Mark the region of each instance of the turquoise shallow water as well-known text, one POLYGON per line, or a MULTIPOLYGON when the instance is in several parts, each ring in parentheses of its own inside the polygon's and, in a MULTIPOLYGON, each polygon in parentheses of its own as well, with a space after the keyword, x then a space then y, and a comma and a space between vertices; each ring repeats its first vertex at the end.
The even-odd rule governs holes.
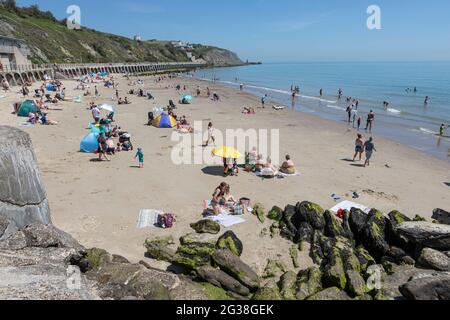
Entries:
MULTIPOLYGON (((360 101, 358 110, 364 124, 368 111, 374 110, 376 117, 374 133, 402 143, 441 159, 450 161, 450 138, 440 138, 436 136, 442 123, 450 124, 450 62, 390 63, 323 63, 267 64, 250 66, 199 70, 194 77, 211 81, 214 77, 219 83, 238 89, 240 83, 244 83, 244 90, 258 96, 268 94, 271 99, 290 107, 292 103, 290 91, 292 85, 300 86, 300 95, 293 106, 299 111, 314 114, 326 119, 342 122, 346 119, 347 95, 356 98, 360 101), (338 101, 337 96, 340 87, 343 91, 344 98, 338 101), (388 110, 383 107, 383 100, 390 103, 388 110), (427 95, 431 98, 428 105, 423 104, 427 95), (407 88, 413 89, 416 86, 417 92, 406 92, 407 88), (324 96, 319 99, 319 91, 322 87, 324 96)), ((450 137, 450 128, 447 133, 450 137)))

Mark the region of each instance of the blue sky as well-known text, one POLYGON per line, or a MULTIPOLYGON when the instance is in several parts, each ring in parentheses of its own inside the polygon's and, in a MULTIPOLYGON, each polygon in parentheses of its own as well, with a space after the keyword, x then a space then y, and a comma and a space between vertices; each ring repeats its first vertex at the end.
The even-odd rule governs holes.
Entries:
POLYGON ((328 61, 450 61, 450 0, 322 0, 318 1, 308 0, 191 0, 108 0, 17 0, 18 5, 37 4, 43 9, 52 11, 58 18, 67 17, 66 8, 70 5, 75 4, 81 7, 83 25, 102 31, 128 36, 139 34, 145 39, 182 40, 219 46, 235 51, 244 59, 272 62, 328 61), (368 30, 366 23, 368 16, 367 9, 372 3, 381 7, 382 30, 368 30))

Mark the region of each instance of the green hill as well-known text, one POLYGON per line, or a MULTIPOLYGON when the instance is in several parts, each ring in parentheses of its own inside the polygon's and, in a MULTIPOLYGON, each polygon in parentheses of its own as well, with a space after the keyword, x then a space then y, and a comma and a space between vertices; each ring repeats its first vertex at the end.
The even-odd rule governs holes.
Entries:
MULTIPOLYGON (((31 51, 30 61, 37 64, 46 63, 92 63, 99 62, 103 63, 124 62, 185 62, 189 61, 185 51, 176 47, 169 41, 137 41, 121 36, 100 32, 84 27, 80 30, 68 30, 65 21, 59 21, 49 12, 42 12, 36 5, 26 8, 8 7, 5 1, 0 1, 0 34, 25 40, 31 51)), ((194 54, 197 58, 201 58, 210 64, 219 65, 238 65, 243 63, 237 55, 227 50, 198 44, 194 46, 194 54)))

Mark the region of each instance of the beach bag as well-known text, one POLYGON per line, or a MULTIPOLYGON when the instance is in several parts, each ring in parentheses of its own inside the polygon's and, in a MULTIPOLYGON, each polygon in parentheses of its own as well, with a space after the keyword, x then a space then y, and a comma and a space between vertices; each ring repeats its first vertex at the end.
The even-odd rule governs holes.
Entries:
POLYGON ((173 227, 174 219, 174 218, 173 214, 169 213, 167 213, 158 216, 158 220, 157 225, 162 228, 166 229, 171 228, 173 227))

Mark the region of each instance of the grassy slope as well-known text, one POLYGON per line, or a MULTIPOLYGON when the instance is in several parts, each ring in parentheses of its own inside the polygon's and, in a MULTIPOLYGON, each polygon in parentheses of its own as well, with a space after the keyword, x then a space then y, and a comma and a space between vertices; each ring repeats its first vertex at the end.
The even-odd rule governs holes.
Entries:
POLYGON ((183 61, 187 61, 186 54, 175 48, 168 42, 161 41, 143 42, 137 42, 130 39, 85 28, 81 30, 69 30, 64 25, 48 20, 31 17, 24 18, 19 16, 0 7, 0 23, 5 22, 14 28, 13 36, 25 40, 29 46, 32 52, 32 61, 35 63, 46 63, 50 62, 54 63, 121 62, 128 62, 145 61, 150 62, 183 61), (90 48, 85 48, 82 44, 89 46, 90 48), (38 54, 40 49, 43 55, 38 54))

